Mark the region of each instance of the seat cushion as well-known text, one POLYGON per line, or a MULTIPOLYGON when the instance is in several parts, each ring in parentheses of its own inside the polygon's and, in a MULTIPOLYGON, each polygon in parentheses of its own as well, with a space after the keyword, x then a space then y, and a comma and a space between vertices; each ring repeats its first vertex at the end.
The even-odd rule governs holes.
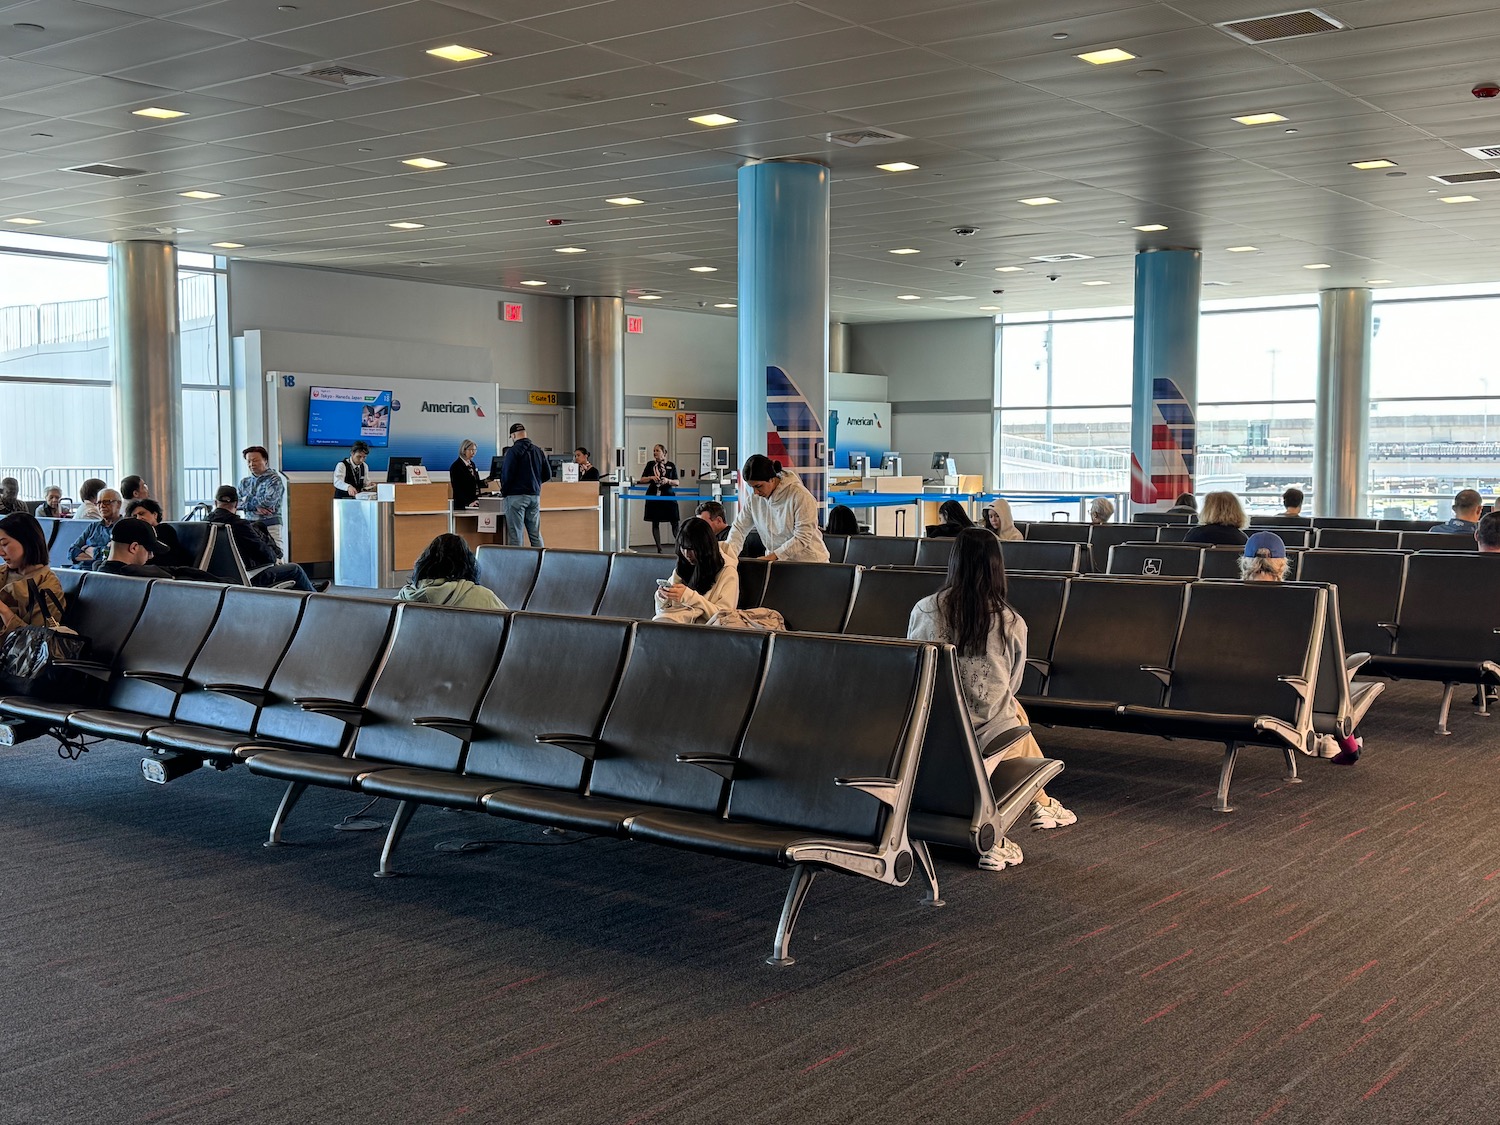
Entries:
POLYGON ((1030 722, 1034 724, 1072 726, 1112 726, 1115 714, 1120 705, 1116 702, 1068 699, 1054 699, 1047 697, 1025 697, 1022 702, 1030 722))
POLYGON ((1223 714, 1134 705, 1120 708, 1110 729, 1167 737, 1281 746, 1286 741, 1273 730, 1259 729, 1259 722, 1265 716, 1223 714))
POLYGON ((1487 672, 1482 662, 1471 660, 1453 660, 1412 657, 1374 655, 1364 671, 1395 677, 1461 683, 1496 682, 1487 672))
POLYGON ((49 702, 27 696, 7 696, 0 700, 0 713, 11 717, 32 719, 49 723, 64 724, 71 714, 81 709, 77 704, 49 702))
POLYGON ((490 779, 476 778, 440 771, 406 768, 380 770, 361 779, 359 787, 364 792, 374 795, 461 809, 480 809, 483 796, 503 787, 505 783, 490 779))
POLYGON ((237 755, 246 761, 251 771, 261 775, 335 788, 358 789, 361 776, 379 768, 378 764, 321 753, 272 749, 246 747, 237 755))
POLYGON ((74 712, 68 718, 69 726, 78 731, 126 741, 143 742, 150 731, 167 724, 169 720, 160 716, 143 715, 137 712, 108 710, 87 710, 74 712))
POLYGON ((713 815, 669 810, 652 810, 638 815, 629 823, 628 838, 740 860, 787 867, 793 862, 788 855, 788 850, 797 845, 830 844, 842 850, 863 851, 874 855, 875 849, 866 843, 821 837, 799 829, 726 820, 713 815))
POLYGON ((146 741, 149 745, 162 749, 189 752, 215 758, 233 759, 238 748, 245 746, 249 739, 247 733, 219 730, 212 728, 183 724, 171 724, 153 729, 146 735, 146 741))
POLYGON ((517 786, 489 793, 482 800, 482 808, 493 815, 578 831, 625 836, 627 821, 650 808, 634 802, 598 797, 586 797, 576 793, 528 786, 517 786))

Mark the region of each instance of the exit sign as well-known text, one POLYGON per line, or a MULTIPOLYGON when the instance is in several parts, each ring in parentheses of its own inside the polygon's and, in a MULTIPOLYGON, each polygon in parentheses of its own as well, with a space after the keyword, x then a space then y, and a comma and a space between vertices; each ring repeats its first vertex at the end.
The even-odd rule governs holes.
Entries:
POLYGON ((501 318, 503 322, 518 323, 523 322, 523 304, 515 302, 501 302, 501 318))
POLYGON ((626 332, 632 334, 644 334, 644 318, 639 315, 627 315, 626 322, 626 332))

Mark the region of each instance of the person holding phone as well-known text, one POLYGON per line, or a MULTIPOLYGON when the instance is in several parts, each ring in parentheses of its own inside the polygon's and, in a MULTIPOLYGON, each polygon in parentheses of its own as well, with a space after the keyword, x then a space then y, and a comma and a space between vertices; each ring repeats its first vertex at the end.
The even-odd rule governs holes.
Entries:
POLYGON ((721 612, 736 610, 738 605, 739 583, 735 557, 721 550, 710 523, 694 516, 681 526, 676 541, 677 561, 671 578, 659 580, 655 598, 655 619, 691 624, 709 622, 721 612))

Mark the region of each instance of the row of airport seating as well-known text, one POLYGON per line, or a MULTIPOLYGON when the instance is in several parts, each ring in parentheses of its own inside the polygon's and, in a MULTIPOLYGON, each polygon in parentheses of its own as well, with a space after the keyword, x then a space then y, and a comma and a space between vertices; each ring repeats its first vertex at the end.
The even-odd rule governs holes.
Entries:
MULTIPOLYGON (((182 521, 163 524, 173 531, 181 548, 190 561, 186 564, 201 569, 227 584, 248 585, 255 568, 248 566, 238 548, 231 530, 227 525, 202 521, 182 521)), ((92 521, 72 519, 39 518, 48 544, 52 567, 57 568, 70 568, 74 565, 68 557, 69 549, 92 521)))
POLYGON ((288 815, 310 785, 398 800, 376 874, 389 876, 394 849, 418 807, 434 805, 794 869, 771 960, 785 965, 793 926, 815 873, 832 870, 904 886, 919 864, 932 887, 928 902, 941 905, 927 841, 984 851, 1026 811, 1039 788, 1063 769, 1058 761, 998 757, 1028 730, 1018 726, 983 748, 974 743, 950 646, 692 627, 599 618, 479 611, 63 571, 69 624, 93 642, 88 660, 70 666, 82 685, 43 697, 0 698, 0 713, 19 742, 49 731, 65 739, 110 738, 149 747, 146 775, 162 781, 204 764, 223 769, 237 764, 287 783, 267 844, 280 844, 288 815), (709 704, 675 711, 663 702, 700 690, 705 669, 715 676, 709 704))
MULTIPOLYGON (((1332 528, 1407 531, 1425 531, 1443 521, 1396 518, 1320 517, 1271 515, 1251 515, 1249 519, 1250 526, 1271 529, 1279 527, 1332 528)), ((1197 514, 1157 512, 1138 512, 1131 517, 1134 522, 1165 524, 1190 524, 1198 522, 1197 514)))

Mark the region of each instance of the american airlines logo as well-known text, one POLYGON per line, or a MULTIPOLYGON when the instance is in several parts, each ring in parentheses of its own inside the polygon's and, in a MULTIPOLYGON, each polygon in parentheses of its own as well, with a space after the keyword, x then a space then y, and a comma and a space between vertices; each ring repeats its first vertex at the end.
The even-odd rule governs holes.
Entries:
POLYGON ((442 413, 467 414, 472 411, 469 405, 457 403, 431 403, 423 401, 420 408, 420 412, 427 413, 442 413))
POLYGON ((840 424, 854 426, 871 426, 884 429, 876 416, 858 418, 856 417, 840 418, 840 424))

